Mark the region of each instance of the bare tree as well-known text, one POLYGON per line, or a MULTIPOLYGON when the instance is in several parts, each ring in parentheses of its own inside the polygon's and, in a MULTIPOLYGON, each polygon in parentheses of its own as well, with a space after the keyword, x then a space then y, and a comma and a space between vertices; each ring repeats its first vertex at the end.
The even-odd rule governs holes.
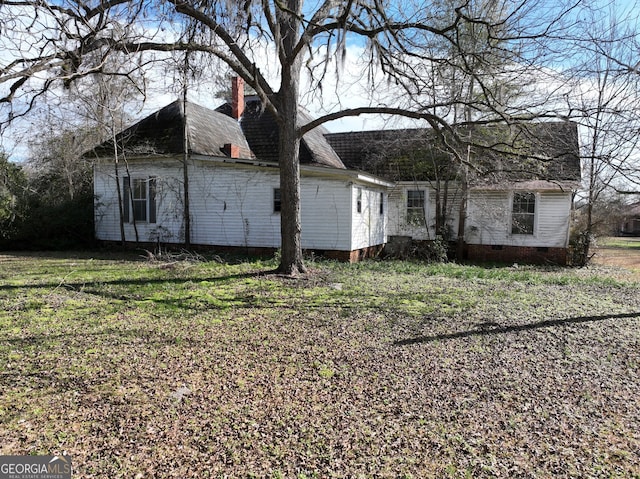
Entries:
POLYGON ((634 44, 638 37, 636 20, 616 9, 610 8, 591 13, 584 25, 585 30, 581 40, 577 45, 580 50, 577 56, 581 61, 568 74, 574 86, 565 97, 569 114, 580 125, 585 197, 584 206, 585 210, 584 235, 584 257, 588 259, 590 239, 599 227, 597 218, 604 219, 603 215, 596 215, 595 209, 607 203, 604 199, 613 197, 617 191, 638 192, 640 185, 640 159, 637 155, 637 148, 640 141, 640 113, 637 107, 640 102, 640 76, 626 66, 637 60, 637 51, 634 44))
POLYGON ((105 60, 115 52, 138 56, 142 62, 160 59, 164 53, 180 50, 200 52, 221 60, 252 87, 279 124, 280 174, 282 201, 281 229, 282 247, 280 271, 291 274, 304 271, 301 245, 300 182, 299 149, 301 137, 317 125, 340 117, 374 113, 405 116, 426 122, 438 132, 451 131, 449 111, 462 100, 467 109, 475 103, 498 113, 485 121, 498 121, 514 117, 489 94, 465 99, 437 98, 431 102, 424 101, 427 73, 436 66, 447 62, 448 56, 433 45, 446 43, 459 52, 465 61, 456 66, 459 75, 473 80, 474 87, 484 88, 489 82, 469 60, 478 57, 477 50, 471 51, 464 38, 470 24, 481 30, 484 53, 502 50, 507 43, 514 56, 510 60, 513 69, 527 68, 548 57, 542 56, 545 41, 556 37, 566 29, 565 19, 580 0, 566 6, 559 2, 548 3, 543 0, 523 0, 505 3, 489 15, 473 8, 470 1, 459 0, 445 6, 437 0, 325 0, 305 6, 302 0, 249 0, 242 2, 223 0, 188 1, 184 0, 114 0, 97 2, 62 0, 2 0, 0 4, 0 25, 3 31, 20 31, 20 35, 2 41, 11 58, 0 66, 0 85, 4 85, 0 102, 12 102, 11 116, 21 115, 33 105, 34 100, 61 82, 66 85, 87 75, 112 73, 105 60), (351 42, 364 47, 363 71, 371 71, 370 78, 382 76, 405 92, 394 103, 366 105, 330 113, 304 126, 298 120, 301 74, 306 70, 311 79, 311 88, 320 88, 331 72, 331 59, 343 57, 351 42), (186 18, 197 25, 203 35, 189 39, 173 27, 184 23, 173 21, 186 18), (265 52, 271 52, 278 66, 277 79, 271 79, 262 66, 265 52), (537 48, 535 60, 532 51, 522 47, 528 42, 537 48))

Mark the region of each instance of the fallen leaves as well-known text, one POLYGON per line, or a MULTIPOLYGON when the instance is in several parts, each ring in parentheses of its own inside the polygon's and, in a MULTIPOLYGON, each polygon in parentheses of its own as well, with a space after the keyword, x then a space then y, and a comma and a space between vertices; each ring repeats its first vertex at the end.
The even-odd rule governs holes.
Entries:
POLYGON ((411 264, 402 270, 326 265, 321 274, 295 280, 268 275, 253 278, 218 263, 165 270, 136 270, 136 280, 101 278, 104 295, 96 285, 69 290, 65 300, 64 290, 8 288, 0 291, 0 303, 8 306, 17 298, 21 308, 4 308, 5 338, 1 340, 0 442, 3 454, 68 451, 81 477, 377 477, 523 477, 638 477, 640 473, 640 299, 637 286, 578 278, 557 280, 558 272, 456 270, 456 274, 432 273, 411 264))

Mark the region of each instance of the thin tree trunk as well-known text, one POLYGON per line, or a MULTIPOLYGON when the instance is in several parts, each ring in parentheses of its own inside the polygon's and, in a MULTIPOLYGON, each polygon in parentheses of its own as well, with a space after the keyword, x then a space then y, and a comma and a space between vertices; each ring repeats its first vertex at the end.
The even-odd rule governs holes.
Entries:
MULTIPOLYGON (((137 245, 140 242, 139 237, 135 215, 135 210, 133 206, 134 202, 133 201, 133 184, 130 184, 130 187, 128 189, 129 193, 129 197, 124 200, 129 201, 131 205, 131 209, 130 212, 135 235, 135 241, 137 245)), ((131 182, 131 176, 126 158, 124 156, 124 162, 125 166, 126 174, 129 179, 129 182, 131 182)))
MULTIPOLYGON (((435 208, 436 212, 435 219, 435 232, 436 238, 442 235, 443 223, 443 213, 441 199, 441 183, 440 178, 437 177, 435 185, 435 208)), ((428 224, 427 226, 427 232, 428 230, 428 224)))
POLYGON ((190 210, 189 187, 189 172, 188 168, 189 152, 189 142, 187 118, 187 88, 185 87, 184 91, 183 104, 184 140, 183 149, 184 147, 183 170, 184 218, 184 240, 185 248, 189 249, 191 247, 190 226, 190 210))
POLYGON ((464 232, 466 227, 467 207, 467 189, 466 178, 462 183, 462 196, 459 209, 458 228, 458 232, 456 254, 456 260, 460 262, 464 260, 465 240, 465 236, 464 232))
POLYGON ((117 143, 115 132, 115 128, 113 128, 112 133, 114 148, 114 165, 116 185, 117 194, 119 211, 119 224, 121 236, 121 243, 123 247, 126 245, 126 238, 124 224, 124 212, 123 197, 121 189, 121 184, 120 180, 118 163, 119 163, 117 143))
MULTIPOLYGON (((460 262, 464 260, 465 242, 465 233, 467 213, 468 178, 468 175, 466 170, 466 166, 463 165, 462 169, 461 196, 461 200, 459 208, 457 245, 456 252, 456 260, 460 262)), ((471 147, 467 146, 467 162, 470 162, 471 151, 471 147)))

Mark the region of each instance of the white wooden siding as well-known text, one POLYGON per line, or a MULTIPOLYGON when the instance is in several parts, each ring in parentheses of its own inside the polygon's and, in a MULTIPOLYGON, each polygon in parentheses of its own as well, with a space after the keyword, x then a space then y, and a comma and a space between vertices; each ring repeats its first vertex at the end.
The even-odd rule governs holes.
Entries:
POLYGON ((465 224, 465 239, 467 243, 472 244, 503 245, 509 244, 507 241, 507 234, 511 229, 510 215, 511 209, 509 203, 510 194, 505 191, 494 191, 484 192, 472 191, 468 194, 467 207, 467 218, 465 224))
POLYGON ((380 188, 374 188, 358 183, 354 183, 351 188, 350 209, 352 213, 352 229, 351 233, 352 241, 350 250, 355 250, 365 248, 369 246, 381 245, 386 243, 386 222, 388 206, 389 201, 384 190, 380 188), (357 204, 358 192, 359 188, 362 192, 361 211, 358 213, 357 204), (383 196, 383 214, 380 213, 381 192, 383 196))
MULTIPOLYGON (((139 240, 153 242, 160 240, 166 242, 180 242, 184 240, 184 236, 182 216, 182 182, 178 180, 175 167, 164 162, 158 161, 148 166, 144 166, 133 162, 129 164, 128 171, 121 165, 119 169, 120 185, 121 193, 123 178, 127 176, 134 178, 143 178, 156 177, 156 203, 157 219, 156 223, 137 222, 135 226, 129 222, 124 223, 126 241, 135 241, 135 230, 137 229, 139 240)), ((97 239, 117 241, 121 240, 120 231, 117 186, 113 164, 97 163, 94 168, 94 190, 96 195, 95 206, 95 231, 97 239)))
POLYGON ((466 242, 470 244, 476 244, 541 247, 566 247, 568 243, 568 233, 570 225, 571 205, 571 192, 536 192, 535 218, 533 235, 511 233, 512 192, 478 191, 473 191, 469 196, 466 242))
MULTIPOLYGON (((409 236, 417 240, 429 240, 435 238, 436 214, 436 191, 430 182, 403 182, 394 187, 389 194, 389 202, 388 235, 409 236), (414 225, 407 223, 407 194, 408 190, 421 190, 425 192, 425 226, 414 225)), ((458 223, 458 213, 461 196, 459 185, 450 182, 447 192, 447 203, 446 207, 447 217, 447 224, 452 238, 457 237, 458 223)), ((444 200, 444 190, 441 194, 444 200)))
MULTIPOLYGON (((465 227, 465 241, 470 244, 478 244, 516 246, 567 247, 571 210, 571 192, 551 191, 536 192, 536 211, 534 235, 519 235, 511 233, 512 192, 504 191, 484 191, 472 190, 467 197, 467 217, 465 227)), ((399 184, 389 192, 389 213, 387 235, 409 236, 417 240, 425 240, 434 239, 436 211, 435 190, 429 182, 404 182, 399 184), (407 194, 409 190, 425 190, 426 227, 407 224, 407 194)), ((459 211, 461 196, 460 186, 451 182, 448 189, 447 208, 447 221, 452 239, 457 237, 459 211)))
MULTIPOLYGON (((191 242, 195 244, 223 245, 245 247, 280 247, 280 213, 273 211, 273 190, 279 187, 279 171, 274 168, 196 160, 189 164, 191 228, 191 242)), ((350 206, 354 189, 352 181, 347 177, 330 177, 303 175, 301 179, 302 245, 304 249, 338 250, 343 251, 385 243, 384 222, 380 222, 375 197, 381 190, 364 194, 363 199, 368 208, 374 208, 370 214, 372 218, 366 231, 361 226, 353 228, 353 218, 350 206), (352 229, 355 233, 358 238, 352 238, 352 229)), ((129 161, 130 177, 157 177, 157 224, 140 223, 136 224, 140 241, 158 241, 177 243, 184 241, 183 218, 183 171, 179 161, 129 161)), ((117 195, 112 163, 97 163, 94 172, 94 182, 97 199, 95 208, 96 238, 103 240, 120 241, 120 234, 117 195)), ((125 223, 126 241, 135 241, 133 225, 125 223)))
POLYGON ((301 179, 301 204, 302 226, 301 240, 303 248, 308 249, 351 251, 351 214, 348 206, 350 201, 351 190, 347 179, 327 179, 316 177, 303 177, 301 179))

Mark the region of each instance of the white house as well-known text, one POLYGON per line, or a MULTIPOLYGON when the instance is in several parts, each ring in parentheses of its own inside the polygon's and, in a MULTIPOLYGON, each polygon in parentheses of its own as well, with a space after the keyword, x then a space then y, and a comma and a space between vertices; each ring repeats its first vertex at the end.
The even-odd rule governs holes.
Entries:
MULTIPOLYGON (((98 240, 117 242, 124 241, 142 243, 184 244, 186 238, 185 229, 188 223, 190 245, 224 250, 232 248, 251 253, 273 251, 280 247, 280 197, 277 155, 277 130, 273 121, 269 122, 258 103, 249 101, 246 110, 241 109, 230 116, 230 105, 223 105, 220 111, 213 111, 191 103, 176 101, 119 134, 117 138, 117 151, 112 142, 106 142, 94 149, 95 230, 98 240), (189 221, 185 221, 185 184, 187 184, 189 221)), ((367 173, 346 169, 324 138, 324 131, 316 129, 304 137, 301 146, 301 177, 302 247, 326 256, 351 261, 380 252, 386 242, 386 216, 387 193, 392 183, 367 173)))
MULTIPOLYGON (((461 162, 452 162, 450 154, 439 147, 431 129, 330 133, 319 127, 304 135, 300 148, 301 176, 302 249, 349 261, 379 254, 390 240, 429 241, 441 235, 453 241, 463 229, 468 259, 566 262, 573 194, 581 180, 576 125, 566 122, 509 127, 485 127, 471 133, 475 140, 468 144, 461 162)), ((260 252, 273 251, 280 247, 280 204, 277 126, 271 114, 263 110, 258 100, 243 97, 241 83, 234 83, 233 100, 213 111, 191 103, 174 102, 117 135, 116 142, 106 142, 94 149, 95 232, 99 240, 118 242, 184 244, 187 240, 193 246, 260 252)), ((302 122, 312 120, 301 112, 302 122)))
POLYGON ((472 139, 463 151, 462 162, 452 162, 450 153, 440 148, 431 130, 408 130, 357 132, 329 134, 327 138, 347 167, 365 170, 396 182, 389 194, 388 242, 397 240, 430 241, 441 235, 451 241, 456 240, 462 226, 466 258, 475 260, 567 263, 573 196, 580 184, 581 175, 576 125, 569 122, 551 122, 505 127, 485 127, 471 133, 472 139))

